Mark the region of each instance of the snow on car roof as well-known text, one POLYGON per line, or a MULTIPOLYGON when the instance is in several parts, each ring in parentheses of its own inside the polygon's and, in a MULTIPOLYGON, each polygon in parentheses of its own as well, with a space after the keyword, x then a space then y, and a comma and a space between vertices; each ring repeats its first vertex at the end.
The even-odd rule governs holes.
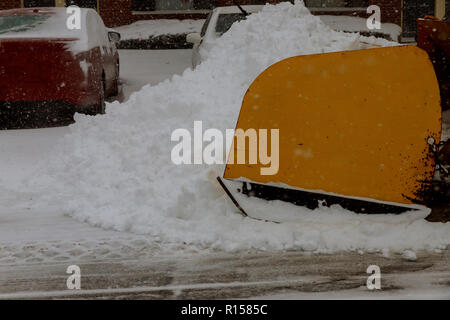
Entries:
POLYGON ((71 51, 79 51, 88 49, 93 46, 93 42, 88 36, 89 32, 87 32, 86 27, 87 16, 89 12, 96 12, 90 9, 81 8, 81 29, 76 29, 72 30, 67 27, 67 21, 72 14, 67 12, 67 8, 27 8, 25 9, 16 9, 0 11, 0 39, 24 39, 34 38, 43 39, 77 39, 70 44, 71 51))

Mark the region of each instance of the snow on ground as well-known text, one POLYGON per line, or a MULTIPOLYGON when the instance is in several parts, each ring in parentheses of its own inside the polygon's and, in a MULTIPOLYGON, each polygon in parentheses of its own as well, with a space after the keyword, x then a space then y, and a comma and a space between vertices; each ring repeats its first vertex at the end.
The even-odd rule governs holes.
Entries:
MULTIPOLYGON (((14 209, 12 203, 18 199, 11 195, 6 197, 3 195, 0 210, 0 266, 9 265, 21 265, 29 263, 58 263, 75 260, 79 262, 94 261, 100 261, 106 259, 134 259, 144 256, 148 257, 158 250, 158 245, 143 236, 109 230, 103 230, 75 220, 61 212, 61 208, 57 205, 49 204, 41 210, 30 210, 30 208, 14 209)), ((29 201, 22 201, 21 205, 26 205, 29 201)))
MULTIPOLYGON (((28 182, 34 194, 33 211, 45 208, 49 202, 58 205, 75 218, 105 228, 142 234, 150 240, 164 244, 189 244, 202 248, 212 248, 231 251, 246 249, 276 250, 285 249, 325 252, 344 250, 374 250, 391 249, 397 251, 447 247, 450 242, 450 224, 432 224, 423 220, 426 212, 411 213, 396 217, 388 215, 379 217, 357 215, 339 208, 323 208, 313 211, 276 201, 270 202, 252 199, 252 210, 266 214, 296 214, 296 221, 277 225, 244 219, 238 215, 216 183, 214 177, 223 173, 224 166, 191 165, 177 166, 170 161, 171 148, 170 137, 173 130, 179 128, 191 129, 195 120, 202 120, 204 128, 234 128, 243 95, 254 78, 269 65, 284 58, 297 55, 347 50, 355 45, 358 35, 332 31, 301 4, 282 3, 275 6, 267 5, 261 13, 252 15, 245 21, 235 24, 215 45, 208 54, 208 58, 195 70, 188 69, 180 76, 176 76, 155 86, 146 86, 123 104, 113 103, 108 106, 107 115, 94 117, 79 115, 67 136, 56 146, 50 160, 42 165, 42 171, 28 182)), ((390 45, 387 41, 376 40, 379 44, 390 45)), ((375 41, 373 37, 364 41, 375 41)))
POLYGON ((121 35, 121 40, 140 39, 148 39, 148 37, 171 34, 180 34, 198 32, 200 31, 205 20, 201 19, 197 20, 191 20, 160 19, 156 20, 148 20, 138 21, 128 25, 115 28, 121 35))
POLYGON ((167 79, 169 75, 180 74, 186 69, 191 66, 191 58, 192 52, 189 50, 119 50, 121 66, 121 81, 123 85, 123 101, 127 101, 131 94, 140 90, 145 84, 155 85, 162 81, 167 79))
POLYGON ((399 37, 401 33, 401 27, 395 24, 391 23, 381 23, 381 30, 371 30, 367 28, 367 19, 359 17, 339 16, 325 15, 320 16, 320 18, 323 22, 332 28, 336 30, 346 31, 361 32, 374 32, 386 34, 390 36, 393 41, 398 41, 399 37))
POLYGON ((417 300, 421 299, 432 300, 446 300, 450 299, 450 291, 446 280, 450 274, 447 270, 433 270, 434 267, 417 270, 414 272, 408 272, 404 270, 403 272, 385 272, 386 268, 381 268, 380 282, 381 290, 368 290, 366 285, 351 289, 345 290, 334 290, 319 292, 301 292, 301 290, 280 290, 271 294, 253 297, 249 299, 264 300, 306 300, 313 299, 336 300, 346 300, 350 299, 365 300, 417 300))
POLYGON ((61 127, 59 128, 50 128, 34 130, 2 130, 0 133, 0 166, 1 170, 0 181, 0 186, 7 186, 11 188, 15 186, 19 187, 23 180, 39 173, 39 161, 45 161, 49 158, 40 156, 49 154, 56 144, 69 130, 67 127, 61 127))
MULTIPOLYGON (((408 290, 381 291, 370 291, 363 287, 357 289, 320 292, 298 292, 292 291, 249 298, 251 300, 446 300, 450 299, 449 287, 445 286, 430 286, 426 288, 408 288, 408 290)), ((412 281, 417 281, 417 274, 414 274, 412 281)))

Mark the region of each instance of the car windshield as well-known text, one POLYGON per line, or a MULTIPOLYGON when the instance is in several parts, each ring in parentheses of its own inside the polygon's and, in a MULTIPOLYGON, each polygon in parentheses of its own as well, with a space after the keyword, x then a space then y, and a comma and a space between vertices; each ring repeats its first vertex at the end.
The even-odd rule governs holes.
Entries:
POLYGON ((45 22, 51 15, 49 14, 21 14, 17 15, 0 16, 0 34, 13 33, 18 33, 27 32, 34 29, 45 22))
POLYGON ((233 13, 229 14, 220 14, 217 21, 216 28, 216 32, 219 36, 223 35, 226 31, 228 31, 234 22, 244 20, 246 19, 246 16, 241 13, 233 13))
POLYGON ((7 39, 54 39, 71 42, 67 45, 67 49, 77 52, 99 45, 97 39, 102 36, 92 27, 96 24, 86 24, 86 18, 84 14, 81 15, 81 28, 76 28, 72 29, 67 27, 68 14, 65 8, 41 8, 43 9, 22 10, 25 12, 7 12, 0 14, 0 40, 7 39), (91 30, 92 37, 88 37, 87 33, 88 29, 91 30))
POLYGON ((212 13, 209 13, 205 21, 205 22, 202 27, 200 35, 201 35, 202 38, 206 33, 208 26, 212 16, 212 13))
MULTIPOLYGON (((0 38, 71 38, 80 39, 86 32, 86 28, 72 29, 67 28, 67 20, 68 16, 65 8, 57 9, 39 9, 39 14, 32 11, 3 14, 0 15, 0 38)), ((84 25, 84 19, 82 16, 82 25, 84 25)))

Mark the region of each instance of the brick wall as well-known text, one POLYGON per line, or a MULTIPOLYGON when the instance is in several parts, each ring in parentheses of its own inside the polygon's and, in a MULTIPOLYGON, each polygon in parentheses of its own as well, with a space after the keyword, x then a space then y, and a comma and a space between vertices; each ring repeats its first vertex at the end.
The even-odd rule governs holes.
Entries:
POLYGON ((369 5, 373 4, 379 6, 381 10, 381 18, 382 22, 389 22, 394 23, 398 25, 401 25, 402 17, 402 0, 369 0, 369 5))
POLYGON ((105 24, 110 27, 132 23, 134 20, 132 14, 132 0, 108 0, 106 1, 100 1, 100 14, 105 24))
POLYGON ((19 8, 21 5, 21 1, 19 0, 1 0, 0 3, 0 10, 2 10, 14 8, 19 8))

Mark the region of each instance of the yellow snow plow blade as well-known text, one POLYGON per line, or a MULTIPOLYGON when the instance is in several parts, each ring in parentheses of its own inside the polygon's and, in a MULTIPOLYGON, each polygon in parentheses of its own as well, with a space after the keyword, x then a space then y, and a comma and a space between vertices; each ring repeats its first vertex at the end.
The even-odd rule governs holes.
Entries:
MULTIPOLYGON (((428 143, 432 137, 437 144, 441 135, 441 112, 439 88, 432 64, 425 51, 415 46, 400 46, 383 48, 291 57, 273 65, 260 74, 250 87, 245 95, 236 128, 245 130, 252 129, 279 129, 279 171, 272 175, 262 175, 260 169, 269 166, 260 162, 249 163, 249 148, 245 148, 246 164, 236 164, 237 154, 243 150, 235 137, 224 175, 225 178, 286 187, 295 189, 403 204, 411 204, 420 200, 425 181, 431 180, 435 166, 428 143)), ((267 144, 269 154, 277 151, 270 148, 270 140, 267 144)))

